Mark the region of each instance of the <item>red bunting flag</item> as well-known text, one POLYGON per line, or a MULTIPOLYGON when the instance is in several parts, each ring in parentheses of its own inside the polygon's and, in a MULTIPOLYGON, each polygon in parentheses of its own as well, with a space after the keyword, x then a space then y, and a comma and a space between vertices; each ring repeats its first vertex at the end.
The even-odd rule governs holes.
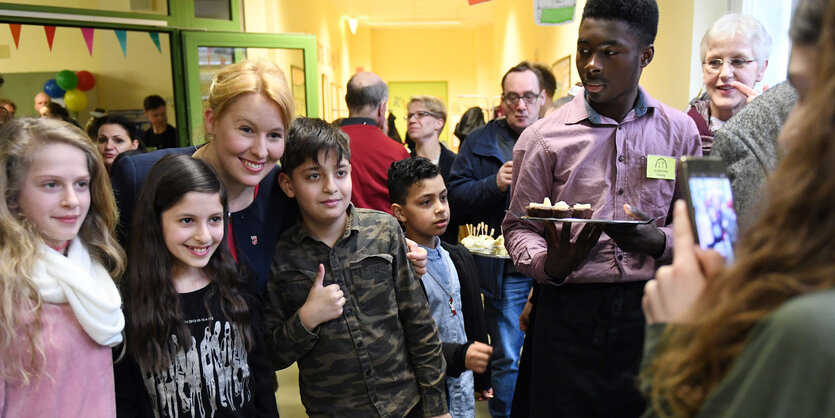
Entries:
POLYGON ((480 3, 482 3, 488 1, 490 0, 468 0, 469 5, 474 5, 480 3))
POLYGON ((50 51, 52 51, 53 43, 56 27, 54 26, 44 26, 44 30, 46 35, 47 40, 50 51))
POLYGON ((90 56, 92 56, 93 50, 93 43, 94 29, 92 28, 81 28, 81 31, 86 43, 90 56))
POLYGON ((19 44, 21 29, 22 24, 9 24, 9 26, 16 48, 19 49, 19 44))

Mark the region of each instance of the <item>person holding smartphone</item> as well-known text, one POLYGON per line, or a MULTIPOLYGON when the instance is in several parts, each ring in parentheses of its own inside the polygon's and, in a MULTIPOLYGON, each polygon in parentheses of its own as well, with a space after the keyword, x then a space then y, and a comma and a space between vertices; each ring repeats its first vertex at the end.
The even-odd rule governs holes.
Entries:
POLYGON ((766 417, 786 416, 799 417, 835 416, 835 304, 835 209, 835 180, 830 174, 835 163, 835 109, 831 105, 835 84, 835 0, 808 0, 800 2, 791 26, 796 27, 800 19, 821 24, 815 63, 797 62, 794 53, 789 66, 789 78, 798 88, 799 100, 779 139, 787 152, 768 183, 768 203, 761 216, 741 239, 734 265, 727 268, 718 253, 697 248, 686 220, 686 206, 679 202, 676 207, 674 263, 658 270, 655 280, 648 282, 643 303, 648 323, 645 365, 641 385, 651 398, 651 407, 644 416, 766 417))

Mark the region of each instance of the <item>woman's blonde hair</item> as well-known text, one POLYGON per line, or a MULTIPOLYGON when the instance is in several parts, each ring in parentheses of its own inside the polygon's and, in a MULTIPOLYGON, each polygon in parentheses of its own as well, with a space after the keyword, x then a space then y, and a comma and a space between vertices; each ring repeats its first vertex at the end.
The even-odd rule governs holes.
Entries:
POLYGON ((295 115, 295 103, 283 72, 276 64, 265 60, 246 60, 226 66, 215 74, 210 88, 206 105, 213 112, 214 120, 220 119, 228 107, 238 98, 249 93, 260 93, 272 99, 280 108, 285 129, 289 129, 291 122, 295 115))
POLYGON ((816 47, 819 52, 814 85, 806 102, 802 107, 800 120, 813 121, 799 129, 790 152, 780 163, 768 185, 769 203, 762 216, 740 243, 736 264, 720 276, 709 281, 689 317, 696 319, 693 323, 670 325, 659 343, 661 351, 645 373, 652 381, 651 399, 656 410, 678 416, 693 416, 697 414, 704 401, 724 377, 743 350, 755 325, 792 298, 808 293, 835 287, 835 245, 831 239, 835 234, 835 177, 831 174, 835 163, 835 109, 830 102, 835 94, 835 2, 828 0, 822 32, 816 47))
POLYGON ((41 299, 32 280, 33 268, 39 256, 39 246, 43 241, 35 226, 25 218, 18 207, 17 199, 25 180, 27 171, 42 146, 59 143, 74 146, 84 153, 90 175, 91 206, 78 234, 93 258, 108 270, 112 277, 118 278, 125 270, 125 254, 113 235, 118 216, 111 186, 103 164, 91 141, 82 130, 62 121, 45 118, 22 118, 6 123, 0 130, 0 189, 4 197, 0 203, 0 360, 0 378, 20 381, 27 385, 31 378, 39 373, 43 364, 43 348, 39 335, 42 327, 41 314, 41 299))

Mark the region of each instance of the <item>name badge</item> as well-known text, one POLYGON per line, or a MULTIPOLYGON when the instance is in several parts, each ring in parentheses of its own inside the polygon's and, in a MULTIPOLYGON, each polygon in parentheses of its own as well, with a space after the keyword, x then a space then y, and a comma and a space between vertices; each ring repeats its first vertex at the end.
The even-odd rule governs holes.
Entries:
POLYGON ((673 157, 654 155, 647 155, 647 172, 646 174, 647 178, 658 179, 675 180, 676 159, 673 157))

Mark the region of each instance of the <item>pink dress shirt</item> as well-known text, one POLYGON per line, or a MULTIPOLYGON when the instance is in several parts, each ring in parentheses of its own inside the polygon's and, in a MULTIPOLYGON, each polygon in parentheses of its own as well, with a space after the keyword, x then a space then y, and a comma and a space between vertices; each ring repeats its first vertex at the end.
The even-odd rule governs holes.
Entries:
MULTIPOLYGON (((565 279, 570 283, 609 283, 647 280, 652 278, 657 265, 668 262, 672 256, 671 204, 679 197, 678 181, 647 178, 647 155, 655 155, 679 158, 684 155, 701 155, 701 142, 696 126, 690 117, 655 100, 639 87, 639 96, 635 106, 620 123, 596 113, 586 102, 582 94, 544 119, 540 120, 524 131, 515 147, 509 211, 520 216, 531 202, 541 202, 548 196, 553 203, 562 200, 569 204, 590 203, 594 212, 592 219, 629 219, 623 210, 623 204, 627 203, 642 210, 652 217, 661 217, 654 222, 666 236, 666 248, 658 260, 648 255, 624 252, 604 233, 585 261, 565 279)), ((503 231, 509 253, 519 271, 543 283, 552 282, 543 270, 547 250, 542 222, 522 220, 509 213, 503 221, 503 231)), ((582 228, 576 224, 572 230, 573 241, 582 228)))

